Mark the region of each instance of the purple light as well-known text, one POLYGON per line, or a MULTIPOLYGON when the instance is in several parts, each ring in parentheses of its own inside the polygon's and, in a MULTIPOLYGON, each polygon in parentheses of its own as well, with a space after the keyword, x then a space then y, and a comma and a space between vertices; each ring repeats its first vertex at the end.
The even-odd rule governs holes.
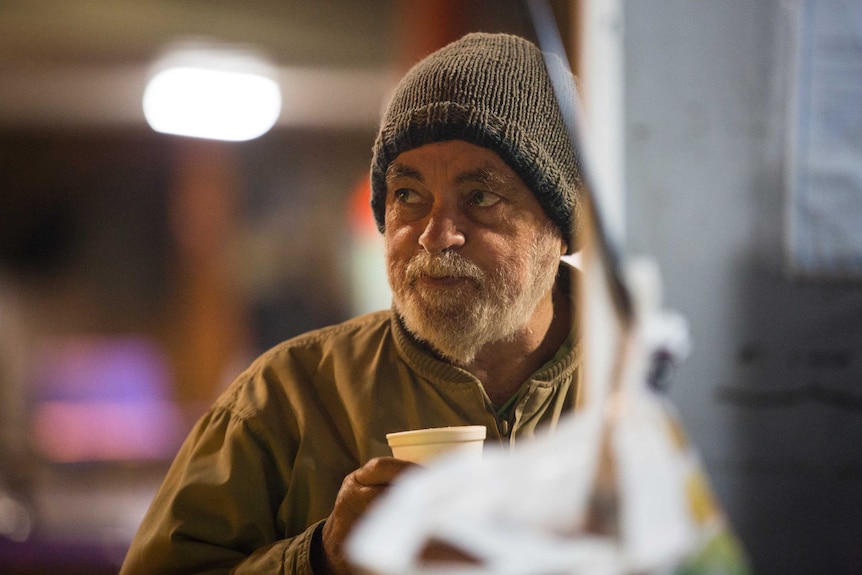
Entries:
POLYGON ((65 462, 103 460, 130 460, 167 458, 173 456, 185 430, 182 412, 171 399, 171 370, 165 354, 157 344, 141 336, 130 335, 113 337, 79 337, 55 339, 47 343, 42 355, 45 359, 36 371, 36 389, 33 397, 32 428, 34 442, 40 452, 50 460, 65 462))

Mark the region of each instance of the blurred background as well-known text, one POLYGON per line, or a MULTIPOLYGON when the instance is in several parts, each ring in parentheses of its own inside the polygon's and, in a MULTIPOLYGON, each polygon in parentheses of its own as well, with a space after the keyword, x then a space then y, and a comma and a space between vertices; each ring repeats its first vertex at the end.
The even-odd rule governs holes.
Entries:
MULTIPOLYGON (((0 573, 114 573, 169 462, 194 420, 254 356, 285 338, 389 304, 378 235, 368 208, 367 173, 377 121, 390 87, 412 62, 470 30, 505 31, 536 38, 524 3, 510 0, 330 0, 228 2, 221 0, 6 0, 0 4, 0 573), (255 140, 223 142, 157 133, 148 127, 140 102, 153 64, 170 45, 188 40, 255 49, 274 64, 282 95, 281 113, 272 129, 255 140)), ((663 272, 666 304, 689 319, 693 352, 674 374, 669 391, 758 573, 854 573, 862 570, 862 402, 861 179, 862 119, 856 110, 862 75, 862 14, 851 0, 566 0, 552 4, 583 93, 596 176, 630 252, 654 257, 663 272)))

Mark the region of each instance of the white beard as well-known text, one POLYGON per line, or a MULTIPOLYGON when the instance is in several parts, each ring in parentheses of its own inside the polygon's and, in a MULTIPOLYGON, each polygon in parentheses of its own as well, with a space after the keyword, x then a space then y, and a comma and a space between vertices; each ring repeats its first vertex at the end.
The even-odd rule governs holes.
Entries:
POLYGON ((428 344, 440 355, 457 365, 463 366, 472 362, 483 347, 492 343, 510 340, 527 325, 538 304, 552 290, 559 264, 559 237, 554 227, 541 232, 529 251, 511 259, 505 269, 499 268, 486 273, 456 252, 446 251, 434 256, 423 251, 409 260, 405 266, 398 266, 388 261, 388 269, 393 292, 393 305, 408 330, 418 339, 428 344), (467 278, 465 282, 449 289, 423 288, 418 279, 423 274, 467 278))

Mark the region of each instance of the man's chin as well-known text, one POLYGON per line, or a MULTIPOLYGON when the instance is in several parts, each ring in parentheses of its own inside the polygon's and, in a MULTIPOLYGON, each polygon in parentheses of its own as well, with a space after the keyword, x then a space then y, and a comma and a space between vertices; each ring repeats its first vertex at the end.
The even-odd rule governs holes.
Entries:
POLYGON ((412 296, 415 305, 428 310, 429 314, 444 313, 448 315, 455 313, 468 313, 474 304, 478 304, 480 298, 476 290, 466 286, 460 286, 443 289, 435 289, 431 288, 417 289, 412 296))
POLYGON ((421 342, 442 358, 458 365, 465 365, 474 359, 479 346, 476 338, 463 335, 475 331, 464 325, 464 320, 455 314, 437 313, 432 317, 417 318, 409 313, 405 314, 400 313, 402 323, 415 339, 421 342))
POLYGON ((478 349, 474 341, 467 345, 460 345, 450 341, 446 341, 439 338, 422 337, 421 335, 414 334, 417 339, 425 345, 436 355, 442 359, 456 366, 461 367, 467 366, 475 359, 478 349))

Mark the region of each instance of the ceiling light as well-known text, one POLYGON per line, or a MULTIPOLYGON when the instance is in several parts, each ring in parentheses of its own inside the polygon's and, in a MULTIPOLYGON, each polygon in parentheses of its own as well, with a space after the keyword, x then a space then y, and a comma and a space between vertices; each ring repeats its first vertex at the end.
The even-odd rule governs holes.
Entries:
POLYGON ((143 111, 149 125, 158 132, 177 135, 220 140, 239 141, 249 140, 263 135, 274 125, 281 111, 281 95, 274 68, 262 57, 249 50, 195 46, 173 49, 155 65, 143 95, 143 111))

